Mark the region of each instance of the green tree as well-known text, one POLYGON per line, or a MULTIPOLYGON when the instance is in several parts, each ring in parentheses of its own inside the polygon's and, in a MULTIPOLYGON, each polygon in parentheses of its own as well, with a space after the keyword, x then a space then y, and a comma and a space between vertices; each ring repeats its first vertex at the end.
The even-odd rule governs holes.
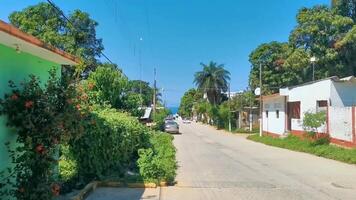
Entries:
POLYGON ((356 26, 352 26, 354 27, 348 32, 344 38, 337 43, 336 42, 336 47, 339 53, 340 57, 345 65, 349 66, 345 72, 343 72, 347 75, 352 75, 356 76, 356 56, 355 58, 356 52, 356 26))
POLYGON ((140 109, 141 105, 143 104, 143 100, 141 95, 140 94, 132 93, 131 92, 127 94, 123 97, 123 109, 124 109, 129 112, 134 116, 139 117, 143 115, 144 114, 144 110, 140 109))
POLYGON ((332 7, 335 11, 338 14, 344 16, 349 17, 353 19, 353 21, 356 21, 356 0, 332 0, 331 3, 332 3, 332 7))
POLYGON ((154 91, 153 88, 150 87, 148 82, 143 81, 139 80, 130 80, 129 83, 129 91, 135 93, 139 94, 142 93, 143 105, 148 106, 149 106, 152 104, 153 92, 154 91))
POLYGON ((97 22, 90 18, 89 14, 78 10, 76 10, 69 15, 68 18, 70 22, 68 22, 59 14, 57 10, 47 3, 40 3, 34 6, 30 6, 18 12, 13 12, 9 17, 10 22, 21 30, 41 39, 41 40, 58 48, 82 58, 87 68, 86 71, 95 69, 98 62, 96 58, 99 56, 104 48, 102 43, 102 39, 97 38, 96 32, 97 22))
POLYGON ((202 98, 202 93, 195 89, 189 89, 188 91, 184 93, 183 97, 181 99, 179 109, 179 114, 183 117, 192 117, 193 113, 193 110, 196 105, 202 98))
POLYGON ((226 92, 228 88, 228 82, 230 79, 230 72, 224 69, 224 65, 215 63, 211 61, 208 65, 201 63, 203 70, 195 73, 195 77, 194 82, 197 85, 198 89, 202 91, 207 94, 207 99, 208 97, 209 102, 215 105, 220 103, 221 101, 221 96, 222 92, 226 92))
MULTIPOLYGON (((300 83, 304 80, 302 78, 300 75, 300 70, 296 68, 302 68, 305 66, 293 66, 292 58, 288 58, 289 54, 293 55, 295 57, 301 57, 289 47, 287 43, 272 42, 268 43, 262 44, 255 49, 249 56, 249 60, 251 64, 251 69, 249 78, 250 80, 250 85, 252 89, 259 87, 259 83, 260 65, 262 65, 262 73, 263 93, 266 94, 277 92, 280 87, 292 85, 300 83)), ((293 58, 295 60, 299 58, 293 58)))
POLYGON ((332 10, 324 6, 317 6, 312 8, 302 8, 297 15, 297 25, 291 33, 289 39, 290 45, 294 48, 301 49, 311 56, 315 56, 318 59, 316 63, 315 74, 316 79, 319 79, 331 76, 347 76, 351 70, 352 66, 347 65, 341 58, 336 46, 337 42, 342 39, 353 26, 353 20, 350 18, 335 14, 332 10))
POLYGON ((124 100, 128 84, 128 80, 126 76, 119 70, 113 67, 102 66, 97 68, 97 69, 89 75, 88 80, 85 81, 86 87, 88 90, 89 95, 93 101, 95 103, 99 104, 108 103, 115 108, 120 109, 125 109, 124 100))

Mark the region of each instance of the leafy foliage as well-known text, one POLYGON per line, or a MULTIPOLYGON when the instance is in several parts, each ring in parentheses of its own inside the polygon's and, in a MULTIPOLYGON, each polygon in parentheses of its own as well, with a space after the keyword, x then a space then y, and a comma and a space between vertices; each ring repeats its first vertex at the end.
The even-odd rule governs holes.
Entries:
POLYGON ((100 56, 101 53, 104 48, 102 43, 102 39, 98 39, 96 35, 96 27, 98 23, 90 18, 89 14, 78 10, 76 10, 69 15, 68 18, 70 22, 68 22, 59 14, 57 10, 47 3, 40 3, 36 5, 28 7, 21 11, 12 13, 9 17, 10 22, 21 30, 41 39, 43 41, 54 46, 79 57, 83 59, 87 68, 86 72, 95 69, 97 62, 96 57, 100 56))
POLYGON ((58 162, 58 144, 79 136, 83 133, 83 129, 76 119, 81 119, 81 114, 73 104, 73 100, 74 88, 57 78, 55 70, 50 70, 50 78, 43 89, 37 77, 31 75, 30 80, 25 82, 19 88, 10 81, 10 86, 12 90, 11 94, 6 94, 0 105, 0 114, 6 115, 8 120, 7 125, 13 128, 18 136, 16 141, 19 145, 14 149, 8 148, 14 167, 9 169, 9 174, 5 180, 7 187, 4 187, 2 193, 9 196, 13 196, 19 199, 33 200, 38 199, 51 199, 55 196, 59 195, 60 187, 54 178, 55 174, 54 169, 58 162))
POLYGON ((259 83, 260 65, 262 66, 262 86, 264 94, 268 94, 277 92, 280 87, 284 86, 288 86, 300 83, 304 80, 300 75, 303 68, 304 67, 296 66, 292 60, 299 60, 300 58, 299 53, 295 52, 292 53, 293 57, 288 59, 288 55, 291 50, 287 43, 271 42, 272 43, 262 44, 258 47, 249 55, 249 59, 252 66, 249 78, 250 80, 250 87, 253 89, 259 87, 259 83), (289 67, 285 67, 286 64, 289 67))
POLYGON ((142 96, 143 104, 145 106, 151 106, 152 102, 153 94, 154 89, 150 87, 148 82, 143 81, 139 80, 130 80, 129 83, 129 91, 133 93, 140 94, 141 92, 142 96))
POLYGON ((139 155, 139 159, 137 161, 140 171, 141 176, 147 181, 166 181, 172 183, 176 175, 177 166, 176 157, 175 159, 176 150, 172 143, 173 137, 166 133, 161 133, 159 132, 152 135, 150 139, 150 147, 146 149, 141 149, 138 151, 139 155))
POLYGON ((195 104, 201 100, 203 95, 202 94, 202 93, 195 89, 189 89, 183 96, 181 99, 179 109, 179 114, 183 117, 192 117, 195 104))
POLYGON ((118 109, 123 108, 124 100, 123 101, 124 96, 124 92, 126 91, 128 80, 120 71, 110 67, 98 67, 95 71, 90 74, 87 81, 84 81, 85 87, 82 89, 86 89, 88 95, 92 103, 99 104, 109 104, 118 109))
POLYGON ((208 97, 209 102, 215 105, 220 103, 222 99, 221 95, 223 91, 225 93, 228 89, 228 82, 230 79, 230 73, 226 70, 224 69, 224 65, 215 63, 211 61, 208 65, 201 63, 203 70, 195 73, 195 77, 194 82, 197 85, 198 89, 207 94, 207 99, 208 97))
POLYGON ((164 131, 164 125, 165 119, 170 113, 171 112, 167 109, 165 108, 163 109, 157 109, 155 114, 152 115, 153 119, 154 124, 155 122, 155 127, 154 125, 153 129, 159 131, 164 131))
POLYGON ((324 112, 320 112, 314 113, 308 112, 304 114, 303 122, 303 126, 306 131, 310 132, 317 133, 318 128, 325 124, 326 120, 326 113, 324 112))
POLYGON ((94 105, 90 113, 85 120, 87 122, 85 125, 86 134, 79 138, 71 141, 70 146, 70 150, 77 164, 77 168, 79 179, 85 182, 97 179, 100 179, 113 173, 116 174, 123 175, 129 168, 133 166, 138 157, 137 153, 138 149, 147 147, 149 136, 149 130, 138 122, 136 118, 130 116, 124 113, 118 112, 114 109, 106 108, 94 105))

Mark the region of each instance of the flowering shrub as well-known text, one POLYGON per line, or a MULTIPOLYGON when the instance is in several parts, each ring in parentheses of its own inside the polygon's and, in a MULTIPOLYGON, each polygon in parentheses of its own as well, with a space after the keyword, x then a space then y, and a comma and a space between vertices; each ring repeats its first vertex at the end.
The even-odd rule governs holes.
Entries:
POLYGON ((51 70, 49 79, 44 88, 36 76, 30 76, 29 81, 25 82, 19 88, 12 82, 8 85, 13 89, 11 93, 5 95, 5 98, 0 100, 0 114, 7 116, 7 126, 13 127, 18 136, 16 141, 19 145, 14 149, 9 148, 9 152, 14 166, 10 170, 5 178, 6 188, 4 182, 1 186, 1 194, 27 200, 50 199, 59 195, 61 187, 59 183, 55 180, 58 150, 58 144, 63 143, 82 131, 81 125, 76 120, 82 116, 73 105, 72 98, 74 91, 73 86, 65 84, 61 79, 57 78, 55 70, 51 70))

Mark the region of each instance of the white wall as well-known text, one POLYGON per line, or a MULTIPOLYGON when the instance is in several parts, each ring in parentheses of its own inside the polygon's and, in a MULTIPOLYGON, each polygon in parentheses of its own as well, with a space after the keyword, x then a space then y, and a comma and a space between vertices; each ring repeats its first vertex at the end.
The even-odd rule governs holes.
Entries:
POLYGON ((352 107, 329 107, 329 131, 330 137, 347 141, 352 142, 352 107))
MULTIPOLYGON (((288 102, 291 102, 300 101, 300 115, 301 113, 300 119, 292 119, 292 127, 291 125, 292 130, 295 130, 304 131, 302 123, 303 121, 304 113, 309 112, 315 112, 316 110, 317 105, 317 101, 322 100, 329 100, 330 98, 330 94, 331 80, 323 80, 323 81, 312 83, 314 84, 309 84, 289 89, 287 93, 284 88, 283 94, 284 92, 284 94, 288 93, 288 102)), ((325 127, 321 127, 319 131, 323 132, 325 131, 325 127)))
POLYGON ((356 104, 356 83, 354 82, 332 82, 331 87, 331 101, 330 99, 331 106, 338 107, 342 107, 355 106, 356 104))
POLYGON ((282 135, 285 133, 285 97, 283 96, 279 96, 268 99, 264 99, 263 102, 263 131, 268 131, 266 132, 282 135), (276 110, 279 110, 279 118, 277 118, 276 114, 276 110), (266 110, 268 110, 268 119, 266 116, 266 110))

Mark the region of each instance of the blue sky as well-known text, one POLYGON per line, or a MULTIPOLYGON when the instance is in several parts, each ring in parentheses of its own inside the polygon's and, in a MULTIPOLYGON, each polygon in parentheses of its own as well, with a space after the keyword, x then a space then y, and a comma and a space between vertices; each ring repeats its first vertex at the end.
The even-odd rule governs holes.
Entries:
MULTIPOLYGON (((139 52, 141 50, 142 78, 152 83, 153 77, 153 68, 157 67, 157 75, 158 87, 164 88, 163 96, 168 106, 177 106, 181 97, 186 90, 194 86, 193 81, 194 73, 201 69, 200 62, 206 63, 212 60, 224 64, 231 73, 231 87, 233 91, 243 90, 247 87, 250 64, 248 60, 249 53, 261 43, 273 41, 287 41, 290 32, 296 24, 295 16, 301 7, 310 7, 317 4, 329 4, 330 0, 275 0, 271 1, 261 0, 250 1, 236 0, 106 0, 77 0, 73 1, 63 0, 52 0, 67 14, 77 8, 89 13, 99 24, 97 31, 98 37, 102 38, 105 48, 104 52, 110 59, 119 65, 130 79, 140 79, 139 52)), ((17 1, 11 0, 1 0, 0 19, 8 22, 8 15, 12 12, 40 2, 36 0, 17 1)))

